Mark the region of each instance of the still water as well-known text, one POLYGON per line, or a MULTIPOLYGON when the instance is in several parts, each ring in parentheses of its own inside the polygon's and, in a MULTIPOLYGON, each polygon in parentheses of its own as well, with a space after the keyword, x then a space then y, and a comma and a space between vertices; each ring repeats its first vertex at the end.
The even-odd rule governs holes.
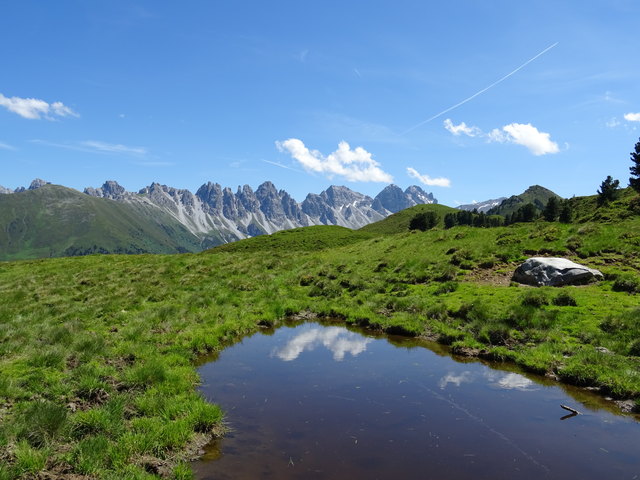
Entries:
POLYGON ((224 350, 216 359, 200 367, 205 397, 223 407, 231 433, 210 445, 203 459, 193 464, 196 478, 205 479, 568 479, 640 479, 640 424, 634 417, 617 415, 602 399, 578 389, 563 386, 501 366, 451 357, 440 346, 397 337, 382 337, 314 323, 307 323, 254 335, 224 350), (582 414, 562 419, 568 412, 560 408, 561 404, 572 406, 582 414))

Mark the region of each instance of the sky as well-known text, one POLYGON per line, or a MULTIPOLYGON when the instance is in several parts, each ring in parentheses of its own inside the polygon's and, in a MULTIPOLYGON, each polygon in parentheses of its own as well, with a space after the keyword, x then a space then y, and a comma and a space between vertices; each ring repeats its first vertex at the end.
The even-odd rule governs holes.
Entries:
POLYGON ((336 184, 373 196, 391 182, 403 188, 415 184, 434 194, 440 203, 452 206, 521 193, 530 185, 541 184, 564 197, 592 195, 608 174, 628 185, 631 152, 640 135, 640 41, 637 34, 640 3, 635 0, 579 1, 373 1, 197 1, 55 1, 3 1, 0 23, 0 185, 11 188, 26 186, 36 177, 80 190, 114 179, 132 192, 156 182, 193 191, 210 180, 233 189, 248 183, 254 189, 267 179, 301 202, 309 192, 317 193, 336 184))

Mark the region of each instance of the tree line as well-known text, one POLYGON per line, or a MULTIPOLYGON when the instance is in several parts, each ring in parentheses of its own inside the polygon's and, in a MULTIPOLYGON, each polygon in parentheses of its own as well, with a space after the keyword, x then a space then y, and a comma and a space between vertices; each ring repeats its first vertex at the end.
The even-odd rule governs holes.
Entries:
MULTIPOLYGON (((551 196, 542 211, 532 203, 524 204, 514 212, 504 216, 498 215, 488 215, 483 212, 462 210, 446 214, 443 219, 445 230, 458 226, 468 226, 486 228, 505 226, 518 223, 534 222, 541 217, 548 222, 558 221, 562 223, 571 223, 574 215, 572 204, 569 200, 551 196)), ((597 201, 600 206, 616 199, 619 193, 620 181, 608 175, 597 191, 598 196, 597 201)), ((424 212, 415 215, 410 221, 409 229, 425 231, 437 226, 439 222, 439 216, 434 212, 424 212)), ((630 171, 629 186, 640 194, 640 139, 630 154, 632 164, 630 171)))

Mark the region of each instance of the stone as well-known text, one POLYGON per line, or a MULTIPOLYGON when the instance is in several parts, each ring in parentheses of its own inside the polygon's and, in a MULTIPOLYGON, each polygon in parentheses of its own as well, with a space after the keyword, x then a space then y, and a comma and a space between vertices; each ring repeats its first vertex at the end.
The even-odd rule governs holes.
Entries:
POLYGON ((581 265, 564 258, 533 257, 528 259, 516 269, 511 280, 520 283, 535 286, 558 286, 587 284, 604 278, 600 271, 581 265))

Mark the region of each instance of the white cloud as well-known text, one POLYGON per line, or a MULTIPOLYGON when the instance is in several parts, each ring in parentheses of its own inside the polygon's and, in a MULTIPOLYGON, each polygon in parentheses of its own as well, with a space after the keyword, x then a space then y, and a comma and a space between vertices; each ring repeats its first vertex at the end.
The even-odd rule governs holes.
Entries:
POLYGON ((15 151, 16 149, 16 148, 8 144, 1 142, 0 143, 0 149, 15 151))
POLYGON ((326 156, 316 150, 309 150, 300 139, 292 138, 281 142, 276 140, 276 147, 282 152, 287 152, 303 166, 305 170, 324 174, 329 178, 340 176, 350 181, 391 183, 393 180, 392 176, 381 169, 380 164, 373 159, 371 154, 361 147, 357 147, 352 150, 346 141, 340 142, 336 151, 326 156))
POLYGON ((457 136, 463 133, 471 137, 485 137, 489 142, 506 143, 512 143, 524 146, 532 153, 537 156, 552 153, 558 153, 560 150, 558 144, 552 141, 549 133, 541 132, 535 127, 530 124, 524 124, 514 123, 503 126, 501 129, 495 128, 486 134, 479 128, 475 126, 467 126, 465 122, 462 122, 458 125, 454 125, 450 119, 444 120, 444 126, 448 131, 457 136))
POLYGON ((534 155, 538 156, 546 154, 559 152, 558 144, 550 140, 550 133, 541 132, 536 128, 530 124, 524 124, 512 123, 501 128, 508 136, 508 141, 517 144, 524 146, 530 150, 534 155))
POLYGON ((432 178, 425 174, 421 174, 412 167, 407 167, 407 174, 411 177, 417 179, 424 184, 429 186, 450 187, 451 183, 449 179, 444 177, 432 178))
POLYGON ((0 93, 0 106, 4 107, 8 110, 21 116, 28 119, 36 119, 45 118, 49 120, 53 120, 55 116, 62 117, 71 116, 78 117, 79 115, 70 108, 66 106, 61 102, 54 102, 50 104, 44 100, 32 98, 6 97, 0 93))
POLYGON ((628 113, 624 114, 624 119, 630 122, 640 122, 640 112, 636 113, 628 113))
POLYGON ((133 147, 120 144, 114 144, 98 141, 89 140, 87 141, 78 142, 81 146, 101 152, 106 153, 118 153, 122 154, 145 155, 147 154, 147 150, 142 147, 133 147))
POLYGON ((471 137, 480 136, 482 135, 482 131, 478 127, 472 126, 473 127, 468 127, 465 122, 462 122, 458 125, 454 125, 451 119, 445 119, 444 124, 445 128, 455 136, 459 136, 461 133, 471 137))

